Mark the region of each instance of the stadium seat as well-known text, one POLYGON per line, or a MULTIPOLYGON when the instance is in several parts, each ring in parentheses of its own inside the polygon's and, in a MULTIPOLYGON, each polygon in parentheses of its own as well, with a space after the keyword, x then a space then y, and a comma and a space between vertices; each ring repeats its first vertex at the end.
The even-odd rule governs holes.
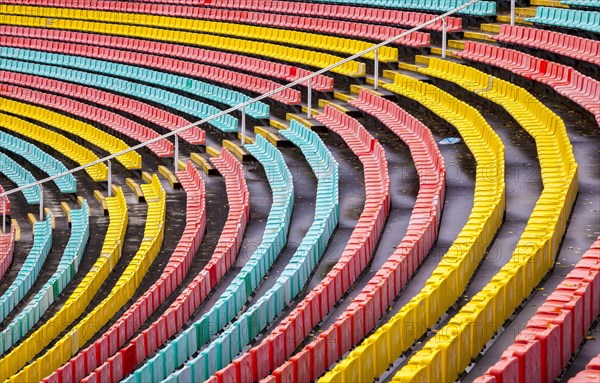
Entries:
MULTIPOLYGON (((338 262, 316 288, 311 291, 296 307, 288 317, 299 318, 294 321, 287 321, 278 325, 267 339, 249 351, 251 358, 247 357, 248 353, 244 353, 237 361, 248 359, 248 363, 235 363, 228 366, 234 374, 229 379, 224 376, 226 370, 221 370, 218 378, 222 381, 238 381, 234 376, 252 376, 254 382, 264 378, 267 373, 275 369, 289 354, 284 350, 295 350, 305 338, 297 334, 293 339, 285 338, 284 344, 280 346, 285 354, 279 352, 272 359, 263 351, 274 348, 274 340, 279 336, 288 333, 289 329, 297 325, 298 319, 305 321, 304 317, 309 316, 308 328, 314 327, 331 309, 342 295, 354 282, 371 258, 389 212, 389 177, 387 173, 387 162, 383 148, 357 121, 330 106, 326 106, 324 112, 316 118, 334 132, 341 136, 362 163, 365 170, 365 207, 350 238, 338 262), (331 296, 327 293, 333 290, 337 291, 331 296)), ((307 375, 307 379, 313 379, 321 373, 315 374, 311 371, 304 371, 307 375)), ((310 364, 322 359, 325 355, 313 355, 310 364)), ((293 368, 295 375, 300 373, 296 363, 293 368)))
POLYGON ((596 0, 561 0, 560 2, 561 4, 566 5, 570 7, 588 8, 592 8, 596 10, 600 10, 600 1, 596 0))
POLYGON ((527 21, 536 24, 559 27, 567 29, 575 29, 587 31, 595 33, 600 33, 600 13, 588 11, 578 10, 543 7, 537 7, 535 17, 524 18, 527 21))

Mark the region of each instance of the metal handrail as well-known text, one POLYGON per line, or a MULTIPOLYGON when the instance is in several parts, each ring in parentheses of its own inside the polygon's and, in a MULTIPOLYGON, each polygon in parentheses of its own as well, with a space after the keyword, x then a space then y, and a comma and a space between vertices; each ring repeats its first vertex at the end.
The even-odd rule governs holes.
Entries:
MULTIPOLYGON (((64 176, 78 172, 92 166, 106 162, 117 157, 142 148, 161 140, 174 136, 176 140, 178 134, 187 130, 238 110, 242 110, 249 105, 256 102, 272 96, 284 90, 308 81, 308 88, 311 89, 311 80, 315 77, 325 73, 337 67, 371 52, 376 51, 380 48, 386 46, 403 37, 412 33, 420 30, 442 19, 444 28, 446 17, 450 16, 480 1, 481 0, 471 0, 459 6, 424 23, 410 29, 362 51, 348 57, 331 65, 316 71, 311 74, 263 94, 198 121, 133 146, 120 152, 114 153, 99 159, 52 176, 47 177, 38 181, 11 189, 0 194, 0 198, 16 193, 23 190, 43 184, 64 176)), ((311 113, 311 105, 309 105, 309 113, 311 113)), ((445 27, 443 33, 446 34, 445 27)))

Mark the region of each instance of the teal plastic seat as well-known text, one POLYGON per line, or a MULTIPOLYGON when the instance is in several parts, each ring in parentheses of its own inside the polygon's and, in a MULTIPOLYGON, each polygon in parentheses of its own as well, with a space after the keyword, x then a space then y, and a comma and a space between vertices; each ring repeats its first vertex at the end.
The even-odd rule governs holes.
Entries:
POLYGON ((571 7, 586 8, 591 8, 595 10, 600 10, 600 1, 596 0, 561 0, 560 3, 571 7))

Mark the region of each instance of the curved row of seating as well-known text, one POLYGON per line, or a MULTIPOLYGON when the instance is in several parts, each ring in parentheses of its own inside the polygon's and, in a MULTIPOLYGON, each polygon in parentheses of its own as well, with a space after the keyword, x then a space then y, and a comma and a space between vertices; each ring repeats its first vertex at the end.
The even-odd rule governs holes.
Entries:
POLYGON ((600 353, 599 355, 591 359, 589 363, 586 366, 584 370, 579 372, 573 377, 569 379, 568 383, 592 383, 597 382, 600 378, 600 353))
MULTIPOLYGON (((236 106, 251 99, 244 94, 206 83, 191 78, 169 74, 164 72, 139 67, 77 56, 57 54, 19 48, 1 47, 1 53, 3 57, 27 61, 41 62, 58 66, 63 66, 99 73, 113 77, 121 77, 126 79, 145 82, 153 85, 191 93, 200 97, 230 106, 236 106)), ((269 106, 261 102, 255 102, 245 108, 246 114, 258 119, 269 118, 269 106)))
POLYGON ((2 355, 23 337, 40 319, 49 307, 58 297, 77 272, 87 243, 90 235, 89 212, 87 202, 84 200, 80 209, 70 210, 71 228, 71 235, 56 270, 18 315, 13 318, 0 334, 0 355, 2 355))
MULTIPOLYGON (((106 382, 117 382, 132 372, 137 365, 141 363, 168 339, 178 332, 221 279, 234 262, 242 243, 242 239, 248 219, 249 207, 249 198, 242 165, 227 151, 223 150, 221 156, 211 160, 224 177, 229 201, 229 210, 228 217, 211 259, 207 264, 162 315, 147 328, 132 339, 132 335, 135 331, 151 314, 153 310, 148 310, 138 319, 134 316, 126 319, 125 335, 118 333, 116 345, 105 346, 110 352, 101 352, 101 348, 89 347, 49 376, 44 381, 76 382, 80 381, 87 382, 99 381, 106 382), (95 350, 95 358, 84 356, 85 353, 93 354, 95 350), (123 348, 128 339, 131 339, 123 348)), ((193 179, 198 176, 196 171, 190 171, 192 164, 187 165, 193 179)), ((187 175, 180 173, 181 180, 187 179, 187 175)), ((152 295, 155 299, 159 299, 154 291, 152 295)), ((185 275, 180 275, 181 280, 185 275)), ((163 294, 160 290, 158 294, 163 294)))
MULTIPOLYGON (((600 237, 581 258, 581 259, 537 310, 510 346, 506 348, 499 361, 487 370, 484 375, 476 379, 474 383, 489 383, 516 380, 523 382, 528 381, 553 381, 559 377, 562 371, 568 364, 572 355, 579 347, 591 325, 600 313, 600 237)), ((595 369, 600 370, 600 365, 595 369)))
MULTIPOLYGON (((252 155, 256 154, 263 165, 273 193, 273 201, 261 243, 229 285, 224 293, 213 306, 187 329, 180 334, 125 380, 131 382, 159 381, 166 378, 175 369, 192 356, 222 328, 240 312, 287 242, 287 238, 293 206, 293 187, 291 175, 280 153, 264 139, 258 137, 255 144, 246 146, 252 155)), ((226 352, 217 354, 219 358, 231 358, 225 354, 239 352, 234 345, 238 344, 240 348, 256 335, 259 323, 265 323, 267 307, 262 307, 262 322, 258 322, 257 315, 248 316, 249 309, 217 339, 224 339, 219 344, 229 343, 233 336, 239 337, 226 352)), ((220 361, 216 359, 214 342, 199 354, 205 357, 209 349, 214 366, 220 365, 220 361)), ((280 299, 275 309, 271 308, 271 319, 277 311, 277 307, 283 308, 284 301, 280 299)), ((207 376, 208 370, 201 373, 207 376)), ((288 291, 287 299, 291 299, 288 291)), ((273 299, 269 302, 273 305, 273 299)))
POLYGON ((477 164, 476 173, 474 202, 467 222, 455 240, 425 283, 425 287, 404 306, 385 324, 376 330, 319 381, 325 382, 370 381, 380 376, 393 362, 431 327, 461 295, 495 235, 502 222, 505 208, 504 147, 500 139, 477 110, 438 88, 407 76, 395 74, 394 83, 382 85, 385 89, 398 94, 407 99, 418 102, 454 126, 475 158, 477 164))
MULTIPOLYGON (((39 381, 50 374, 66 362, 84 346, 116 313, 133 295, 161 249, 165 230, 166 194, 156 174, 153 174, 151 182, 140 185, 143 195, 148 206, 143 238, 138 250, 107 296, 96 306, 67 333, 57 340, 53 344, 48 350, 17 373, 20 365, 8 365, 9 375, 0 376, 12 382, 33 381, 39 381)), ((0 363, 0 374, 5 371, 4 364, 9 362, 4 358, 0 363)), ((113 332, 113 337, 117 336, 117 332, 113 332)), ((94 353, 90 353, 90 357, 95 357, 94 353)), ((13 353, 19 352, 16 348, 13 353)), ((107 350, 103 347, 103 352, 107 350)))
POLYGON ((600 66, 600 41, 547 30, 516 25, 502 24, 498 35, 489 36, 498 42, 541 49, 568 57, 588 62, 600 66))
MULTIPOLYGON (((244 0, 233 2, 225 0, 210 0, 198 5, 204 7, 223 8, 239 10, 252 10, 272 13, 300 15, 315 18, 342 19, 366 22, 373 24, 385 24, 409 27, 415 27, 431 20, 438 16, 419 12, 401 11, 388 9, 314 3, 310 2, 282 1, 264 1, 244 0)), ((462 19, 458 17, 447 17, 447 32, 462 32, 462 19)), ((179 4, 187 5, 186 1, 172 0, 146 0, 147 3, 179 4)), ((425 27, 424 29, 438 31, 442 31, 442 22, 440 20, 425 27)), ((190 13, 181 15, 187 17, 194 17, 195 9, 202 9, 185 7, 190 13)), ((17 4, 23 0, 6 0, 10 3, 17 4)), ((76 7, 80 5, 71 1, 68 6, 76 7)), ((121 8, 133 7, 126 3, 122 3, 121 8)))
POLYGON ((536 9, 535 17, 531 17, 525 18, 525 21, 537 24, 553 27, 559 27, 569 29, 583 30, 596 33, 600 33, 600 12, 593 12, 585 10, 579 10, 555 8, 539 6, 536 9))
MULTIPOLYGON (((0 96, 8 97, 32 104, 54 109, 62 112, 98 123, 109 128, 113 131, 124 135, 139 142, 141 142, 160 137, 157 133, 149 128, 124 117, 116 113, 84 103, 67 98, 12 85, 5 84, 0 87, 0 96)), ((162 139, 147 146, 151 151, 159 157, 171 157, 174 153, 173 145, 167 139, 162 139)), ((79 126, 75 126, 73 130, 77 131, 81 130, 79 126)), ((141 156, 129 156, 139 158, 141 168, 141 156)), ((117 160, 126 160, 120 156, 117 160)), ((114 150, 123 150, 118 148, 114 150)))
MULTIPOLYGON (((0 131, 0 148, 11 152, 23 158, 48 175, 53 176, 60 174, 67 171, 66 167, 59 161, 49 155, 34 145, 28 142, 15 137, 4 132, 0 131)), ((70 174, 54 179, 54 183, 62 193, 76 193, 76 181, 73 175, 70 174)), ((7 202, 7 213, 10 214, 10 204, 7 202)), ((2 205, 0 199, 0 210, 2 205)), ((5 201, 9 202, 8 197, 5 201)))
MULTIPOLYGON (((98 157, 91 151, 69 139, 65 138, 63 135, 16 117, 4 113, 0 113, 0 127, 8 130, 27 138, 50 147, 58 153, 60 153, 76 163, 80 165, 86 164, 98 160, 98 157)), ((108 168, 103 164, 97 164, 84 169, 94 181, 98 182, 107 180, 108 168)), ((9 100, 3 99, 0 106, 6 106, 9 100)), ((27 112, 27 108, 23 108, 23 112, 27 112)))
MULTIPOLYGON (((342 355, 349 351, 364 335, 355 334, 354 329, 360 330, 366 334, 372 330, 421 262, 426 257, 436 238, 445 194, 445 167, 443 158, 430 131, 423 124, 400 108, 396 103, 384 99, 366 90, 361 90, 357 99, 348 102, 363 111, 372 115, 384 124, 408 145, 418 173, 420 188, 405 236, 395 250, 354 300, 358 305, 352 305, 340 315, 334 324, 320 333, 318 337, 307 345, 273 374, 266 381, 304 381, 315 380, 342 355), (290 371, 290 364, 295 371, 290 371), (356 326, 351 323, 358 322, 356 326)), ((267 360, 256 364, 254 380, 261 380, 268 373, 270 365, 267 360)), ((259 345, 249 351, 251 355, 256 352, 253 362, 241 366, 254 366, 254 361, 263 358, 260 353, 267 353, 259 345)), ((220 383, 237 381, 231 375, 225 380, 225 369, 216 375, 220 383)), ((274 365, 283 358, 273 351, 274 365)), ((271 335, 273 343, 278 336, 271 335)), ((245 375, 241 371, 239 376, 245 375)))
MULTIPOLYGON (((179 116, 153 106, 134 99, 103 91, 99 89, 31 75, 0 70, 0 77, 3 82, 22 87, 37 89, 46 93, 55 93, 62 96, 67 96, 72 99, 79 99, 99 105, 106 109, 118 110, 153 123, 165 130, 171 130, 192 124, 191 122, 179 116)), ((205 132, 196 126, 179 133, 179 137, 192 145, 205 145, 205 132)), ((153 144, 148 146, 153 149, 153 144)))
MULTIPOLYGON (((24 103, 3 97, 0 97, 0 111, 11 113, 21 118, 29 118, 79 138, 111 154, 129 149, 129 146, 119 139, 91 125, 53 111, 48 109, 24 103)), ((133 151, 115 158, 127 169, 141 169, 141 156, 133 151)))
MULTIPOLYGON (((315 18, 249 11, 242 12, 224 9, 216 9, 185 6, 175 6, 163 4, 158 5, 137 2, 105 1, 87 1, 83 7, 85 9, 126 13, 149 14, 149 15, 181 17, 185 18, 258 25, 295 30, 302 30, 339 36, 345 36, 357 38, 364 40, 376 40, 383 41, 400 34, 406 30, 392 27, 335 20, 320 20, 315 18)), ((395 41, 398 44, 417 48, 429 46, 429 34, 421 32, 415 32, 395 41)), ((40 1, 33 1, 12 0, 10 4, 22 4, 52 7, 58 7, 81 8, 80 4, 70 2, 66 3, 57 0, 46 2, 40 1)))
MULTIPOLYGON (((468 2, 465 0, 366 0, 320 0, 320 2, 329 3, 346 4, 387 8, 396 9, 407 9, 419 11, 427 11, 443 13, 450 11, 468 2)), ((458 12, 461 14, 477 16, 496 16, 496 1, 479 1, 458 12)))
MULTIPOLYGON (((365 175, 365 199, 364 208, 352 233, 338 261, 321 281, 270 334, 266 339, 228 365, 222 363, 223 369, 216 373, 217 380, 224 382, 258 381, 283 363, 302 342, 316 324, 320 322, 355 282, 372 257, 389 213, 390 203, 389 179, 387 161, 383 147, 367 131, 359 122, 327 104, 323 113, 315 118, 340 136, 362 163, 365 175)), ((315 355, 314 359, 297 361, 292 357, 293 365, 280 372, 283 381, 303 381, 312 379, 311 369, 306 367, 323 361, 319 355, 315 355)))
MULTIPOLYGON (((11 225, 7 232, 3 233, 0 232, 0 278, 2 278, 8 269, 12 261, 14 252, 15 236, 15 226, 11 225)), ((0 186, 0 193, 2 192, 2 188, 0 186)))
MULTIPOLYGON (((122 354, 117 352, 121 346, 137 332, 139 328, 176 288, 183 280, 199 247, 206 228, 206 199, 205 186, 201 176, 193 165, 189 162, 185 170, 178 171, 176 175, 186 193, 186 225, 179 241, 162 273, 147 291, 120 316, 113 325, 91 344, 48 377, 46 381, 74 382, 81 381, 87 373, 96 368, 98 364, 105 361, 108 356, 119 358, 116 362, 120 365, 133 363, 133 360, 123 360, 122 354), (95 358, 88 356, 94 354, 95 358)), ((166 315, 162 316, 157 323, 158 332, 165 332, 167 337, 173 336, 173 325, 167 323, 174 321, 184 321, 191 313, 181 313, 184 308, 189 310, 188 306, 179 306, 179 310, 166 311, 166 315)), ((99 381, 108 381, 101 377, 99 381)), ((111 369, 104 369, 109 373, 111 369)))
MULTIPOLYGON (((424 379, 432 381, 449 381, 458 377, 478 354, 488 341, 528 296, 553 266, 578 190, 577 165, 563 121, 529 93, 509 82, 497 79, 475 69, 440 59, 430 59, 428 68, 419 68, 420 73, 443 79, 475 93, 503 107, 535 140, 540 163, 543 189, 524 230, 509 260, 491 280, 461 308, 459 312, 424 345, 394 377, 394 381, 401 382, 420 381, 424 379)), ((535 376, 535 369, 529 363, 527 369, 532 376, 522 381, 540 381, 539 376, 535 376)))
POLYGON ((0 320, 4 320, 29 291, 38 277, 41 269, 52 246, 52 229, 51 222, 52 218, 50 214, 46 213, 44 221, 34 223, 33 228, 33 244, 28 254, 15 279, 4 293, 0 297, 0 320))
MULTIPOLYGON (((298 67, 247 56, 238 55, 233 53, 211 50, 207 50, 190 46, 110 35, 87 33, 83 33, 75 31, 55 30, 45 28, 21 27, 6 25, 0 25, 0 35, 30 38, 54 40, 67 42, 101 46, 130 51, 137 51, 159 55, 172 56, 192 61, 221 66, 255 74, 262 77, 275 78, 291 82, 307 76, 312 72, 298 67)), ((317 75, 312 80, 311 85, 314 90, 324 92, 333 92, 333 78, 322 75, 317 75)), ((306 86, 306 81, 300 85, 306 86)))
MULTIPOLYGON (((180 44, 192 45, 274 59, 274 60, 320 68, 325 68, 342 60, 340 56, 264 42, 245 40, 214 35, 145 26, 138 26, 98 22, 90 19, 86 20, 64 19, 53 18, 51 24, 47 23, 47 17, 38 17, 19 15, 14 12, 2 16, 4 24, 16 26, 40 27, 85 32, 91 32, 109 35, 136 37, 180 44)), ((351 77, 359 77, 366 75, 366 64, 355 61, 350 61, 333 69, 332 72, 351 77)), ((35 8, 21 13, 29 14, 37 12, 35 8)), ((0 4, 0 13, 6 13, 6 8, 0 4)))
POLYGON ((116 193, 111 197, 105 199, 110 220, 99 256, 90 270, 75 289, 64 304, 53 316, 8 353, 0 361, 0 378, 4 381, 25 365, 40 352, 81 315, 89 304, 120 258, 128 222, 128 211, 126 202, 121 188, 117 188, 116 193))
POLYGON ((595 8, 600 9, 600 1, 596 0, 560 0, 560 3, 571 7, 591 8, 595 8))
MULTIPOLYGON (((108 76, 54 66, 2 58, 0 62, 0 69, 56 79, 86 85, 91 85, 115 92, 157 103, 200 119, 204 119, 219 112, 217 108, 180 95, 176 93, 130 81, 108 76)), ((224 115, 210 121, 209 124, 224 132, 236 132, 238 123, 236 118, 229 115, 224 115)))
POLYGON ((593 8, 596 10, 600 10, 600 1, 596 0, 560 0, 560 3, 567 6, 575 8, 593 8))
MULTIPOLYGON (((7 6, 14 14, 33 15, 41 15, 47 17, 66 19, 89 20, 130 25, 153 26, 178 30, 184 30, 214 35, 233 36, 242 36, 246 39, 260 40, 272 42, 346 54, 355 54, 372 46, 373 44, 358 40, 283 29, 270 28, 239 24, 192 19, 177 17, 160 16, 130 13, 99 11, 83 9, 18 6, 7 6)), ((379 52, 379 61, 384 62, 396 62, 398 58, 398 49, 390 47, 380 47, 379 52)), ((363 57, 371 59, 375 58, 372 52, 363 57)), ((4 13, 5 9, 0 5, 0 13, 4 13)))
MULTIPOLYGON (((114 62, 121 62, 142 67, 147 67, 181 74, 190 77, 197 77, 239 88, 244 90, 262 94, 279 88, 281 85, 272 81, 216 67, 165 57, 101 47, 44 40, 34 40, 26 38, 12 38, 2 36, 0 40, 0 45, 87 57, 97 58, 114 62)), ((295 105, 301 103, 301 95, 298 90, 286 89, 270 97, 286 105, 295 105)), ((248 107, 248 114, 256 118, 268 118, 268 108, 264 111, 264 103, 255 103, 248 107)), ((233 92, 234 97, 230 97, 231 91, 226 91, 227 98, 233 98, 233 103, 241 102, 245 99, 240 97, 241 93, 233 92)), ((211 92, 204 92, 197 95, 213 99, 204 95, 211 92)), ((215 101, 223 102, 221 98, 215 101)))
MULTIPOLYGON (((36 182, 36 180, 32 174, 15 161, 3 153, 0 152, 0 173, 4 174, 9 179, 19 187, 36 182)), ((39 185, 22 190, 22 193, 28 204, 39 204, 40 200, 40 190, 39 185)), ((1 189, 0 193, 3 192, 1 189)))
POLYGON ((457 56, 471 61, 480 62, 507 70, 528 79, 537 81, 550 87, 559 94, 571 100, 590 112, 600 124, 600 105, 598 101, 600 97, 600 81, 584 75, 568 66, 545 60, 510 49, 497 47, 491 45, 467 41, 462 52, 456 52, 457 56))

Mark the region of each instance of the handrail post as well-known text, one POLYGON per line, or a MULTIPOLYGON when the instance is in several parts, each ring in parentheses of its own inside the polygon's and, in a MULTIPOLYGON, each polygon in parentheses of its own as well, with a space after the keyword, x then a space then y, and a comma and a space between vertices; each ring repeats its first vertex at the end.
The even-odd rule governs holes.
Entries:
POLYGON ((374 89, 376 90, 378 89, 379 75, 379 55, 378 50, 377 48, 374 52, 374 89))
POLYGON ((3 198, 2 201, 2 233, 6 233, 6 198, 3 198))
POLYGON ((446 58, 447 40, 447 22, 446 17, 443 17, 442 20, 442 58, 444 59, 446 58))
POLYGON ((107 160, 108 173, 107 188, 107 193, 108 197, 111 197, 112 195, 112 170, 111 159, 107 160))
POLYGON ((244 147, 246 142, 246 118, 245 107, 242 107, 241 110, 241 139, 242 147, 244 147))
POLYGON ((516 8, 515 0, 511 0, 511 4, 510 21, 510 25, 513 26, 515 25, 515 6, 516 8))
POLYGON ((177 172, 178 172, 179 168, 178 169, 179 163, 179 141, 178 136, 176 133, 174 136, 174 171, 177 172))
POLYGON ((307 100, 308 108, 307 115, 308 119, 311 119, 312 117, 312 78, 310 78, 309 80, 308 78, 307 91, 307 100))
POLYGON ((44 188, 42 184, 39 185, 40 189, 40 207, 39 209, 40 221, 43 221, 44 213, 44 196, 43 191, 44 193, 44 188))

